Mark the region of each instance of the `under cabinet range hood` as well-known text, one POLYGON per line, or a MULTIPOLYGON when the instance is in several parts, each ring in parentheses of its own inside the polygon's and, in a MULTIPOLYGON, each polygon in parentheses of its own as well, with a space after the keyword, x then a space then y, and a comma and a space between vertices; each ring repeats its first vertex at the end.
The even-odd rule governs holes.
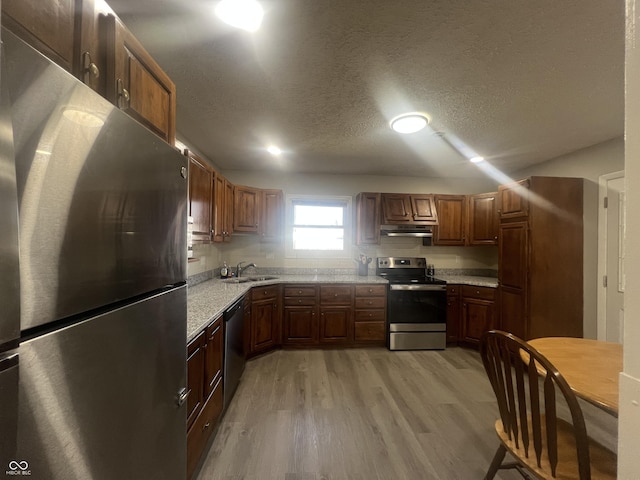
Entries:
POLYGON ((381 225, 381 234, 390 237, 427 237, 429 238, 433 236, 433 225, 381 225))

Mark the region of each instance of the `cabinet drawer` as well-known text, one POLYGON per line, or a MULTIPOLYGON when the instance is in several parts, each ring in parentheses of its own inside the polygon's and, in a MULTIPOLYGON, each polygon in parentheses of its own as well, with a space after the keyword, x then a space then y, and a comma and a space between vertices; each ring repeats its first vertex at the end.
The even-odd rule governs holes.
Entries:
POLYGON ((255 287, 251 290, 251 297, 252 301, 270 298, 275 298, 278 296, 279 286, 277 285, 271 285, 273 286, 255 287))
POLYGON ((363 296, 385 296, 387 288, 387 285, 356 285, 355 290, 356 297, 363 296))
POLYGON ((284 297, 284 306, 313 306, 317 304, 315 296, 311 297, 284 297))
POLYGON ((222 315, 221 315, 217 318, 206 327, 206 337, 207 339, 212 336, 216 329, 222 327, 222 315))
POLYGON ((361 322, 359 323, 355 323, 354 327, 354 339, 356 342, 361 341, 375 341, 384 342, 385 338, 385 326, 384 322, 361 322))
POLYGON ((373 308, 382 309, 386 307, 386 297, 356 297, 355 302, 355 308, 358 309, 373 308))
POLYGON ((456 296, 460 294, 461 286, 459 285, 447 285, 446 289, 447 293, 447 295, 456 296))
POLYGON ((355 322, 366 321, 385 321, 385 309, 372 309, 370 310, 355 310, 355 322))
POLYGON ((197 464, 203 449, 206 445, 209 438, 212 433, 223 408, 223 383, 221 378, 216 385, 213 390, 201 412, 187 434, 187 478, 190 478, 197 464))
POLYGON ((315 297, 317 293, 317 288, 314 286, 285 286, 284 289, 284 297, 315 297))
POLYGON ((468 285, 462 285, 462 296, 467 297, 486 300, 495 301, 496 288, 484 287, 472 286, 468 285))
POLYGON ((320 296, 321 304, 326 305, 351 305, 353 298, 353 287, 350 285, 320 285, 320 296))

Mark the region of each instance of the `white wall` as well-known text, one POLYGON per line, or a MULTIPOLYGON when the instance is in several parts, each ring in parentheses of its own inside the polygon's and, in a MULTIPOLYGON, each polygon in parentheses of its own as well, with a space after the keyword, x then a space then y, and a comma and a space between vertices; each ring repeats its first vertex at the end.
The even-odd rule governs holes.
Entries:
POLYGON ((640 266, 640 190, 637 186, 640 181, 640 87, 640 40, 636 26, 640 24, 640 0, 627 0, 627 16, 625 77, 625 132, 626 142, 625 149, 626 233, 625 243, 626 255, 624 262, 626 273, 626 287, 624 304, 625 316, 624 347, 624 361, 623 372, 620 377, 620 398, 618 458, 618 478, 627 479, 640 477, 640 457, 638 453, 638 443, 640 428, 640 343, 640 266))
POLYGON ((624 170, 624 138, 618 138, 553 159, 519 172, 515 177, 522 178, 535 175, 544 176, 559 176, 584 178, 584 241, 583 246, 584 252, 583 273, 584 295, 584 310, 583 331, 586 338, 597 338, 597 298, 598 278, 597 274, 598 244, 598 181, 600 175, 624 170))

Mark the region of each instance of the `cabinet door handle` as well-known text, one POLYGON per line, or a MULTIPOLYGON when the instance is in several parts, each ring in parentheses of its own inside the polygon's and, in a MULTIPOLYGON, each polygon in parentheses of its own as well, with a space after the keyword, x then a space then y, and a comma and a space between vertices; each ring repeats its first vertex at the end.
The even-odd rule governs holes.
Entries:
POLYGON ((203 431, 209 428, 210 426, 210 422, 207 422, 203 427, 203 431))
POLYGON ((122 79, 118 78, 116 81, 117 92, 117 96, 118 108, 123 109, 129 106, 130 99, 130 95, 128 91, 124 86, 124 83, 122 79))
POLYGON ((190 393, 190 390, 185 389, 187 388, 183 388, 179 390, 179 391, 176 398, 176 404, 180 407, 185 404, 190 393))
MULTIPOLYGON (((83 70, 85 77, 88 75, 94 78, 99 78, 100 72, 98 66, 92 61, 91 54, 86 50, 82 55, 83 70)), ((86 77, 84 81, 86 82, 86 77)))

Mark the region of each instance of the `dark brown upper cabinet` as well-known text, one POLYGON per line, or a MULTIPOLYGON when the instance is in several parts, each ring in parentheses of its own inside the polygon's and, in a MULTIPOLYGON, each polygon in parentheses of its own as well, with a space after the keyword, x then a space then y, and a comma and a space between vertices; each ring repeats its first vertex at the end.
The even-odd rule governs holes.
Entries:
POLYGON ((382 224, 399 225, 403 224, 412 225, 434 225, 438 223, 438 218, 433 195, 427 194, 395 194, 381 193, 382 217, 382 224))

